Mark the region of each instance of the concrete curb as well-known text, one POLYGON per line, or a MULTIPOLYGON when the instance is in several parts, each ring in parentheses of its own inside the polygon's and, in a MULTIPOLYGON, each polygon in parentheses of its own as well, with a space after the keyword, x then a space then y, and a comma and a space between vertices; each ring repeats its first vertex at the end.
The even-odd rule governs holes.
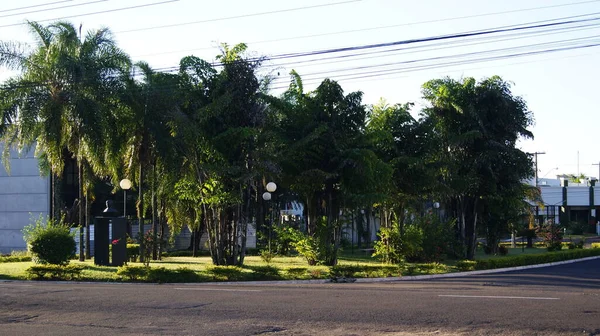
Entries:
MULTIPOLYGON (((342 283, 375 283, 388 282, 411 281, 463 277, 474 275, 492 274, 509 272, 520 270, 540 268, 568 264, 585 261, 600 259, 600 256, 588 257, 557 262, 542 264, 485 270, 472 271, 440 274, 381 278, 357 278, 352 282, 339 282, 342 283)), ((112 282, 50 281, 14 280, 0 280, 0 283, 14 282, 15 283, 49 283, 72 284, 116 285, 146 285, 179 286, 197 286, 234 285, 255 286, 264 285, 294 285, 317 284, 336 284, 329 279, 315 279, 313 280, 296 280, 274 281, 239 281, 217 282, 187 283, 166 283, 164 284, 150 283, 112 282)))

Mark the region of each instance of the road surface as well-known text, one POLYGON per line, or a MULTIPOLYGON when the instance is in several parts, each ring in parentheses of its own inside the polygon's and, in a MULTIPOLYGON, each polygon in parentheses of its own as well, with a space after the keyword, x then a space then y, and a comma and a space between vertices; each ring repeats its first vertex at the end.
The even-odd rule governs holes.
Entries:
POLYGON ((0 282, 0 335, 299 335, 587 335, 600 335, 600 259, 590 261, 507 273, 417 281, 403 281, 391 283, 371 283, 287 285, 143 284, 66 283, 52 282, 0 282))

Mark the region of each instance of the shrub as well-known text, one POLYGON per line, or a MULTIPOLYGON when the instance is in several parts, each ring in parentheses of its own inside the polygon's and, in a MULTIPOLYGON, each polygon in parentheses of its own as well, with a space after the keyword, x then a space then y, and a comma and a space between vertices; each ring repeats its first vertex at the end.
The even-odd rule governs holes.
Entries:
POLYGON ((33 259, 36 263, 61 265, 68 264, 70 258, 74 255, 76 246, 73 234, 71 234, 68 226, 64 225, 62 221, 56 221, 52 219, 45 220, 41 215, 34 222, 23 229, 24 237, 34 258, 33 259))
POLYGON ((149 271, 149 267, 143 266, 122 266, 118 268, 116 273, 118 276, 127 277, 131 281, 140 281, 146 279, 149 271))
POLYGON ((319 279, 323 277, 324 276, 323 271, 324 270, 318 269, 311 269, 309 272, 310 277, 314 279, 319 279))
POLYGON ((343 277, 344 278, 350 278, 354 277, 356 273, 363 271, 364 268, 359 265, 337 265, 330 268, 330 277, 335 278, 343 277))
POLYGON ((201 278, 196 272, 190 269, 186 268, 180 268, 173 270, 162 267, 155 268, 149 268, 146 280, 150 282, 163 283, 191 282, 198 282, 201 278))
POLYGON ((80 265, 61 265, 51 264, 49 265, 36 265, 29 267, 26 271, 29 278, 38 279, 43 279, 47 276, 54 280, 72 280, 78 278, 80 274, 84 267, 80 265))
POLYGON ((482 260, 476 261, 476 269, 480 270, 483 269, 490 269, 521 266, 555 262, 600 255, 600 249, 577 249, 573 250, 555 252, 535 255, 522 255, 496 259, 482 260))
POLYGON ((0 256, 0 263, 15 262, 27 262, 33 260, 27 251, 12 251, 10 255, 0 256))
POLYGON ((419 264, 419 267, 423 273, 430 274, 438 274, 447 273, 448 271, 448 266, 444 264, 436 262, 432 262, 434 263, 419 264))
POLYGON ((424 260, 423 255, 423 249, 424 233, 422 228, 417 224, 412 224, 406 226, 403 238, 402 236, 401 250, 407 261, 419 261, 424 260))
POLYGON ((544 223, 536 228, 536 231, 543 240, 545 245, 549 252, 561 250, 562 246, 562 237, 563 233, 559 226, 552 223, 544 223))
POLYGON ((592 249, 600 248, 600 243, 592 243, 591 246, 592 249))
POLYGON ((242 269, 238 267, 230 266, 214 266, 207 269, 207 272, 212 275, 214 280, 222 280, 233 281, 242 279, 242 269))
POLYGON ((456 268, 460 271, 471 271, 475 270, 475 269, 477 262, 472 260, 461 260, 456 263, 456 268))
POLYGON ((292 244, 299 254, 304 257, 309 265, 316 265, 322 259, 319 252, 319 246, 318 241, 315 237, 309 236, 303 234, 298 231, 298 234, 295 240, 292 244))
POLYGON ((127 253, 127 257, 130 262, 135 262, 138 260, 139 256, 139 244, 129 243, 126 245, 127 253))
POLYGON ((374 251, 373 256, 378 257, 385 263, 391 264, 395 264, 399 263, 403 261, 403 256, 401 252, 401 239, 398 226, 394 224, 391 228, 382 227, 377 234, 379 236, 379 240, 375 242, 374 247, 374 251))
POLYGON ((260 256, 263 261, 267 263, 270 263, 273 258, 274 258, 275 254, 267 250, 261 250, 260 252, 260 256))
POLYGON ((273 231, 272 242, 276 254, 281 255, 287 256, 291 255, 291 251, 293 244, 297 239, 297 230, 289 226, 273 226, 273 231))

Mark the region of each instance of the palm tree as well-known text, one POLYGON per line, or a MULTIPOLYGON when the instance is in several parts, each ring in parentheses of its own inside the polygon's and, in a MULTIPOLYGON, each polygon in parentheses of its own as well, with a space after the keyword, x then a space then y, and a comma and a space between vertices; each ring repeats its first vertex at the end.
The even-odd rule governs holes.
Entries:
MULTIPOLYGON (((126 87, 121 99, 127 108, 125 113, 121 115, 117 124, 121 125, 126 136, 124 144, 122 157, 125 163, 128 175, 138 179, 138 201, 137 205, 138 223, 140 238, 140 257, 142 262, 144 257, 143 225, 144 209, 144 190, 143 186, 145 182, 147 169, 156 167, 161 159, 174 157, 170 154, 174 149, 169 139, 172 139, 170 124, 172 114, 178 110, 178 96, 177 91, 179 79, 177 75, 162 73, 153 71, 147 63, 140 62, 135 65, 135 69, 141 71, 142 81, 137 81, 132 77, 125 79, 126 87)), ((157 229, 156 216, 153 216, 153 237, 156 242, 157 229)), ((153 203, 153 213, 156 212, 157 205, 153 203)), ((153 182, 153 186, 157 185, 153 182)))
MULTIPOLYGON (((117 47, 110 31, 106 28, 90 31, 85 37, 81 37, 81 25, 78 30, 69 22, 58 22, 45 26, 35 22, 27 22, 36 43, 34 47, 12 42, 0 42, 0 64, 22 72, 8 81, 8 85, 13 91, 3 111, 5 117, 14 122, 11 132, 5 135, 9 145, 32 146, 35 142, 37 151, 54 177, 59 176, 62 172, 66 155, 71 155, 77 160, 79 181, 79 212, 80 238, 83 234, 83 161, 88 161, 91 166, 100 166, 103 150, 105 146, 105 130, 111 126, 109 116, 114 105, 111 99, 120 86, 120 74, 124 71, 129 63, 129 57, 117 47)), ((83 260, 83 244, 80 244, 80 259, 83 260)))

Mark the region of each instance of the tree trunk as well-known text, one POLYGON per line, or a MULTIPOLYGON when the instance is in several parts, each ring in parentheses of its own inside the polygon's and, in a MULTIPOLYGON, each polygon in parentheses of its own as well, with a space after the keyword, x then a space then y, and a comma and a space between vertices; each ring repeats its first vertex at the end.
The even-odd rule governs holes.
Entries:
POLYGON ((157 199, 156 195, 157 181, 156 162, 154 162, 153 166, 152 189, 152 224, 153 236, 152 257, 153 261, 158 259, 157 253, 158 251, 157 245, 158 241, 158 234, 157 211, 157 199))
POLYGON ((367 245, 368 246, 371 242, 371 219, 372 209, 371 207, 367 207, 365 211, 366 220, 365 221, 365 242, 367 245))
POLYGON ((90 217, 89 196, 89 191, 87 191, 85 197, 85 231, 86 229, 85 238, 85 255, 87 259, 91 258, 91 249, 90 245, 91 241, 90 236, 90 217))
POLYGON ((143 190, 142 185, 144 177, 143 166, 140 160, 139 171, 139 179, 138 190, 139 192, 137 206, 138 223, 138 227, 139 233, 138 231, 140 246, 140 262, 145 262, 145 258, 144 256, 145 252, 144 229, 144 222, 143 218, 144 212, 143 213, 144 208, 143 201, 143 190))
POLYGON ((84 207, 83 200, 83 170, 82 163, 79 157, 77 161, 78 167, 78 194, 79 202, 78 206, 79 222, 79 261, 85 261, 84 244, 84 215, 83 210, 84 212, 83 205, 84 207))
POLYGON ((476 244, 477 244, 476 233, 476 229, 478 217, 478 204, 477 199, 469 200, 468 201, 470 210, 467 216, 467 221, 465 224, 466 242, 465 240, 466 248, 466 259, 470 260, 474 259, 476 244))
POLYGON ((192 255, 193 257, 197 257, 198 255, 198 243, 199 239, 198 238, 199 232, 198 228, 194 228, 192 231, 191 242, 192 255))

